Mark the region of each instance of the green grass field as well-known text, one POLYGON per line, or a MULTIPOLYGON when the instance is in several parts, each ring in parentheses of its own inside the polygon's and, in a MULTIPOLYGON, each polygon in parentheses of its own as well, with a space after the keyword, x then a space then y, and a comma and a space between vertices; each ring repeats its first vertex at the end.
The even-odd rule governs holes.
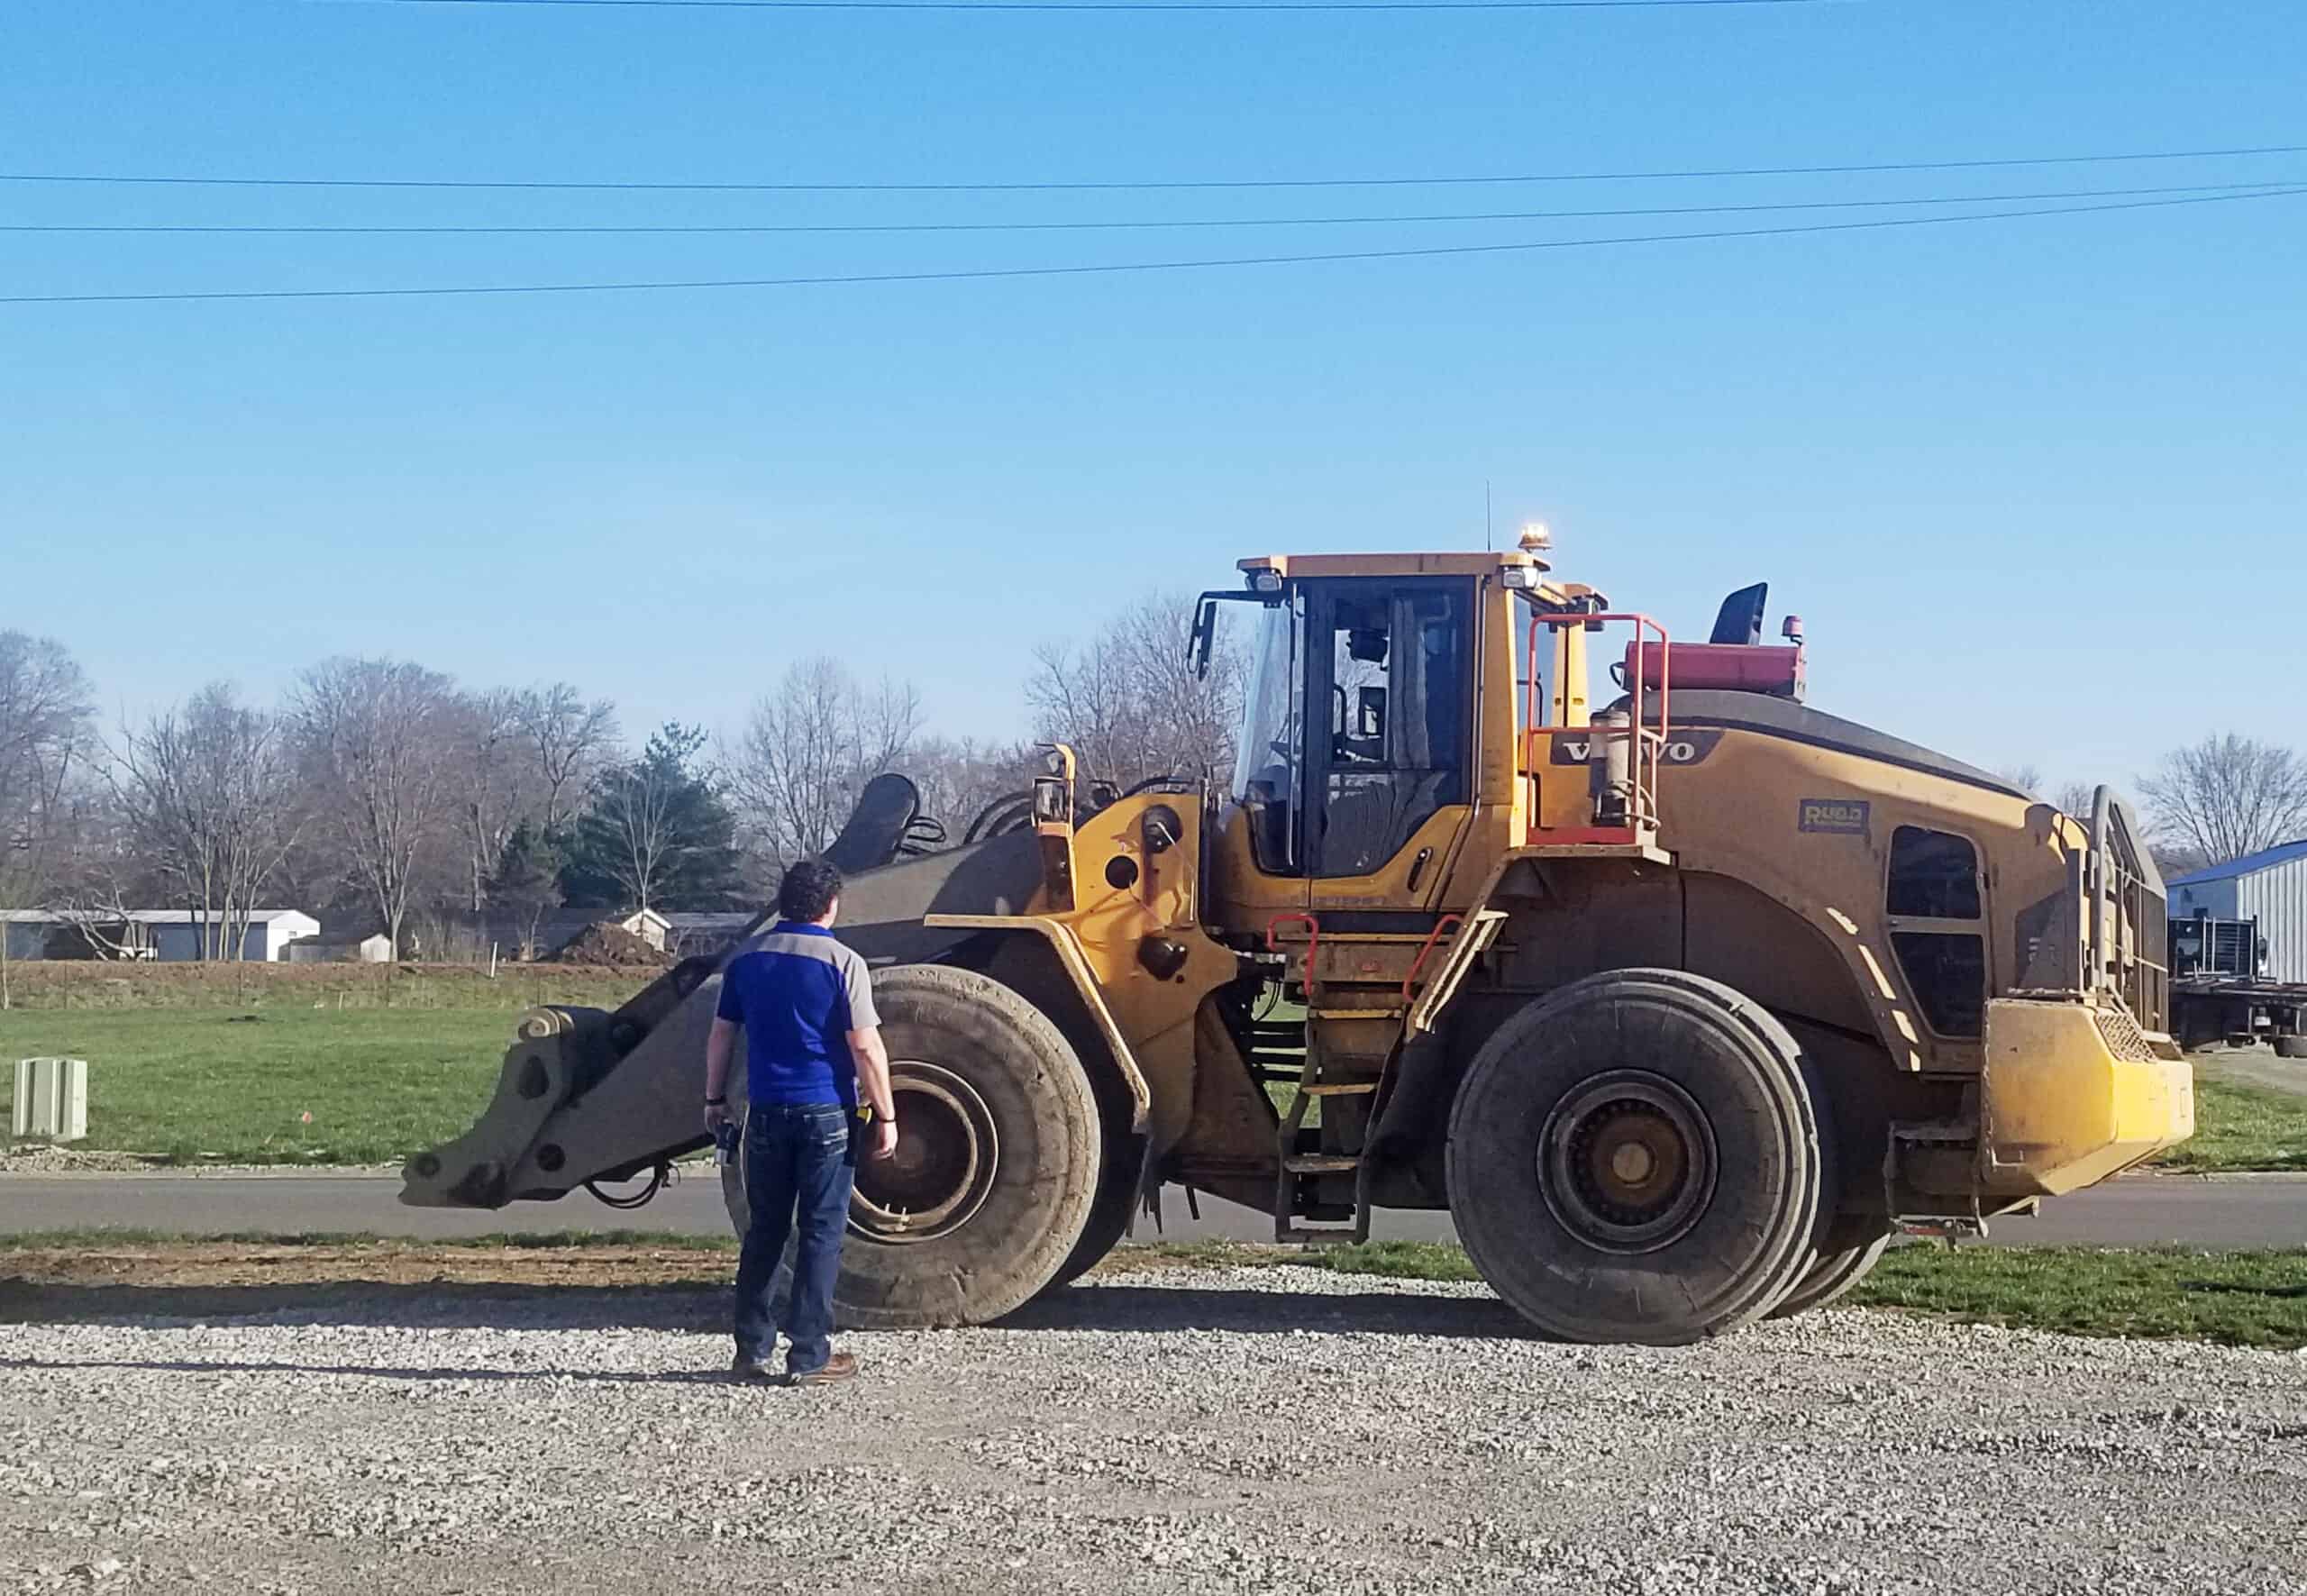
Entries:
POLYGON ((1848 1300, 1861 1306, 1904 1309, 1945 1318, 2091 1336, 2210 1340, 2229 1345, 2286 1348, 2307 1346, 2307 1251, 2235 1253, 1918 1245, 1893 1249, 1848 1300))
POLYGON ((2307 1171, 2307 1097, 2212 1079, 2199 1072, 2196 1080, 2197 1127, 2195 1136, 2156 1159, 2157 1167, 2207 1172, 2254 1171, 2307 1171))
POLYGON ((89 1060, 88 1149, 144 1154, 175 1163, 391 1163, 466 1129, 489 1099, 511 1033, 513 1016, 505 1010, 269 1008, 251 1017, 200 1009, 13 1011, 0 1014, 0 1058, 62 1054, 89 1060))
MULTIPOLYGON (((2307 1251, 2214 1253, 1915 1245, 1893 1248, 1847 1300, 1851 1306, 1912 1312, 1944 1318, 2089 1336, 2205 1340, 2228 1345, 2289 1349, 2307 1345, 2307 1251)), ((1341 1273, 1443 1281, 1472 1281, 1480 1278, 1463 1249, 1436 1243, 1376 1242, 1306 1251, 1189 1244, 1149 1250, 1183 1261, 1254 1263, 1296 1262, 1341 1273)))

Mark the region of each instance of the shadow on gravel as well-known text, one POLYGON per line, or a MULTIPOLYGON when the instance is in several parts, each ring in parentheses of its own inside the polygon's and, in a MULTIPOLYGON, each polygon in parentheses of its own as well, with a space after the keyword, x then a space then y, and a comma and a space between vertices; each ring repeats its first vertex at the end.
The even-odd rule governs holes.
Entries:
MULTIPOLYGON (((128 1327, 230 1320, 372 1327, 460 1327, 563 1330, 625 1328, 725 1336, 729 1299, 726 1286, 680 1288, 536 1286, 466 1282, 285 1284, 212 1286, 62 1285, 0 1280, 0 1324, 81 1323, 128 1327)), ((1257 1334, 1318 1333, 1525 1338, 1529 1327, 1496 1299, 1400 1292, 1271 1291, 1117 1284, 1074 1287, 1038 1299, 989 1328, 993 1332, 1081 1331, 1170 1333, 1198 1330, 1257 1334)), ((442 1378, 488 1378, 451 1372, 442 1378)))
POLYGON ((725 1285, 707 1288, 530 1286, 484 1282, 388 1283, 384 1282, 211 1286, 65 1285, 0 1280, 0 1324, 82 1323, 132 1327, 159 1319, 199 1323, 230 1319, 368 1327, 593 1329, 622 1328, 725 1333, 729 1301, 725 1285))
POLYGON ((1198 1330, 1276 1334, 1306 1332, 1526 1339, 1533 1334, 1528 1323, 1496 1298, 1418 1294, 1408 1282, 1400 1292, 1334 1292, 1185 1289, 1129 1284, 1079 1287, 1039 1298, 992 1327, 1006 1331, 1081 1330, 1170 1333, 1198 1330))
POLYGON ((132 1371, 202 1375, 223 1373, 285 1373, 301 1376, 340 1376, 419 1382, 515 1382, 564 1381, 594 1383, 712 1385, 762 1382, 737 1381, 724 1368, 646 1373, 567 1368, 509 1369, 305 1363, 284 1361, 100 1360, 0 1357, 0 1371, 14 1369, 57 1371, 79 1370, 132 1371))

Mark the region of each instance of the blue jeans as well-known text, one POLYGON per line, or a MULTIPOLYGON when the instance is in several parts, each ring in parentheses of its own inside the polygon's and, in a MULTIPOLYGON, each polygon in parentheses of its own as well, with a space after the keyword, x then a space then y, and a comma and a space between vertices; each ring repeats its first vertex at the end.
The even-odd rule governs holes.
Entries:
POLYGON ((762 1360, 773 1351, 777 1327, 771 1300, 774 1278, 791 1235, 799 1233, 783 1327, 789 1340, 787 1372, 800 1374, 824 1366, 829 1358, 833 1299, 853 1180, 850 1111, 836 1104, 753 1104, 748 1113, 743 1144, 750 1215, 735 1286, 734 1336, 739 1357, 762 1360))

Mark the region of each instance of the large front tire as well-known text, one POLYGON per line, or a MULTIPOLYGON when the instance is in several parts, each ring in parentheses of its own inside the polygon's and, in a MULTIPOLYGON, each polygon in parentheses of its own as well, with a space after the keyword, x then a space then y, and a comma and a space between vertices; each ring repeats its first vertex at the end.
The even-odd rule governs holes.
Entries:
MULTIPOLYGON (((862 1155, 834 1301, 837 1323, 858 1328, 906 1328, 983 1323, 1015 1310, 1054 1279, 1084 1235, 1100 1186, 1101 1141, 1098 1106, 1081 1063, 1053 1023, 1012 990, 980 973, 944 966, 904 964, 877 972, 873 984, 898 1108, 899 1152, 885 1163, 862 1155)), ((749 1221, 742 1168, 724 1171, 725 1198, 740 1235, 749 1221)), ((789 1276, 781 1268, 775 1289, 780 1303, 789 1276)))
POLYGON ((1071 1284, 1108 1256, 1126 1235, 1132 1215, 1139 1200, 1139 1190, 1130 1169, 1118 1166, 1117 1150, 1110 1142, 1106 1149, 1108 1163, 1103 1181, 1082 1234, 1062 1266, 1045 1289, 1054 1290, 1071 1284))
POLYGON ((1762 1317, 1792 1288, 1810 1264, 1818 1231, 1822 1180, 1820 1134, 1798 1042, 1770 1013, 1721 983, 1673 970, 1627 970, 1585 978, 1523 1008, 1487 1041, 1470 1065, 1453 1108, 1446 1164, 1451 1214, 1472 1260, 1498 1293, 1544 1332, 1568 1341, 1681 1345, 1732 1330, 1762 1317))

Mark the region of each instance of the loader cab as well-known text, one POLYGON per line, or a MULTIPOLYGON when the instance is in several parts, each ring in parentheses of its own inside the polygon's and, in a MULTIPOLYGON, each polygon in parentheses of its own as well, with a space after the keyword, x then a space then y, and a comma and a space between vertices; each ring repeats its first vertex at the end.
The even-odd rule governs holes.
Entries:
POLYGON ((1320 907, 1349 897, 1396 904, 1418 903, 1439 880, 1438 866, 1466 816, 1476 780, 1474 748, 1479 580, 1461 574, 1315 574, 1290 579, 1260 594, 1227 834, 1245 841, 1249 864, 1265 881, 1309 883, 1286 898, 1320 907))

